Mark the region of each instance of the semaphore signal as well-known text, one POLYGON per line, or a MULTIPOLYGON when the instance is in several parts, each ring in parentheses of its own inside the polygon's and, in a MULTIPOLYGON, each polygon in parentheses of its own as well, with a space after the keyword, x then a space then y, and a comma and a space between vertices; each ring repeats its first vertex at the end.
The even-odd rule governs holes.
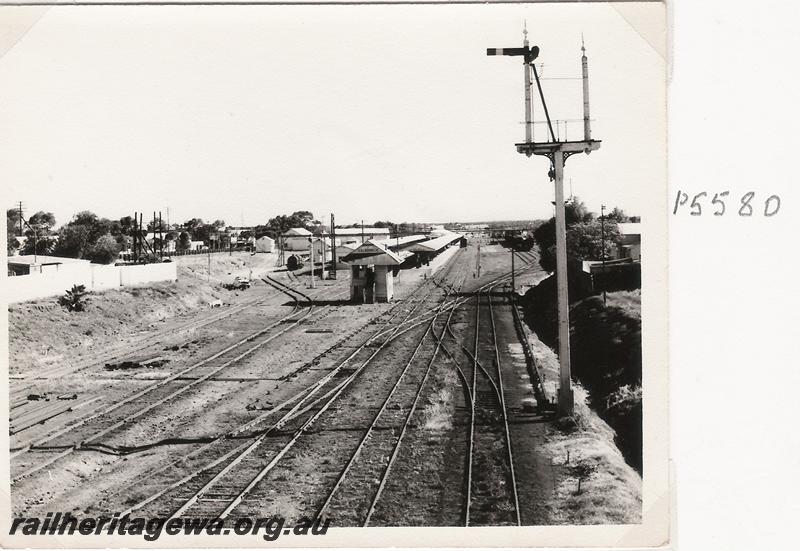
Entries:
POLYGON ((556 268, 558 308, 558 335, 560 371, 560 383, 558 397, 558 407, 560 415, 572 415, 574 407, 574 399, 571 384, 569 329, 569 310, 567 276, 565 205, 563 184, 565 163, 567 158, 576 153, 588 153, 599 148, 601 141, 591 139, 591 124, 589 104, 588 69, 588 62, 583 36, 581 43, 581 58, 583 93, 583 111, 584 135, 582 140, 572 141, 562 140, 554 132, 538 73, 533 61, 539 54, 539 47, 530 46, 527 39, 527 27, 523 31, 524 39, 522 48, 513 48, 487 49, 487 55, 522 56, 524 69, 525 113, 526 132, 524 142, 515 144, 517 151, 527 156, 536 155, 546 156, 550 161, 549 178, 555 183, 556 229, 556 268), (533 135, 532 87, 535 83, 546 119, 549 136, 548 140, 543 142, 534 142, 533 135))

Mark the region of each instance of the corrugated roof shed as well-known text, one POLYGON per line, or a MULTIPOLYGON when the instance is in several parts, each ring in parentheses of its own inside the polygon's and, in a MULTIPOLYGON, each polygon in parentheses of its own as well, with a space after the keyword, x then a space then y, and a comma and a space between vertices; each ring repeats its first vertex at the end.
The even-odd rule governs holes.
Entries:
MULTIPOLYGON (((337 237, 340 236, 360 236, 362 233, 362 228, 358 227, 359 228, 337 228, 334 230, 337 237)), ((388 228, 363 227, 363 233, 367 235, 383 234, 388 235, 390 232, 388 228)))
POLYGON ((395 247, 402 246, 421 241, 425 241, 426 237, 425 235, 410 235, 397 238, 393 238, 377 240, 377 242, 381 243, 388 247, 395 247))

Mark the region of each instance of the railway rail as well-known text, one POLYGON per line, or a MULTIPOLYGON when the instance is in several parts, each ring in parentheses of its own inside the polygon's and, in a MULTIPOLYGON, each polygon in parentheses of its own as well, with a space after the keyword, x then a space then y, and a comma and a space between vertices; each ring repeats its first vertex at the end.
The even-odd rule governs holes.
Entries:
MULTIPOLYGON (((127 426, 133 421, 211 378, 292 329, 310 316, 315 307, 310 296, 266 275, 265 281, 290 297, 294 303, 290 313, 204 359, 180 370, 99 411, 77 420, 39 439, 29 442, 11 452, 12 460, 28 452, 39 450, 43 457, 12 477, 12 484, 38 472, 79 449, 91 444, 115 430, 127 426), (220 362, 216 366, 201 372, 212 361, 220 362), (189 380, 183 379, 190 373, 198 373, 198 377, 189 380), (62 439, 66 436, 70 437, 67 443, 62 439)), ((321 306, 316 310, 326 310, 329 306, 321 306)))
MULTIPOLYGON (((413 350, 388 394, 383 401, 346 464, 336 479, 325 500, 316 513, 316 517, 333 516, 341 523, 366 526, 370 524, 390 475, 428 379, 441 345, 437 341, 427 360, 418 357, 429 336, 433 331, 438 317, 446 307, 448 298, 454 290, 452 286, 445 289, 444 298, 426 325, 413 350), (382 461, 382 457, 388 457, 387 461, 382 461)), ((460 288, 466 276, 465 266, 462 270, 460 288)), ((449 317, 456 309, 450 308, 449 317)))
MULTIPOLYGON (((294 394, 285 402, 262 416, 257 423, 269 420, 267 426, 235 446, 236 440, 230 438, 218 441, 214 460, 190 472, 180 479, 172 482, 129 508, 128 512, 136 511, 155 512, 172 516, 210 515, 224 518, 244 502, 249 494, 278 463, 310 428, 336 401, 348 387, 386 346, 404 330, 398 328, 387 337, 382 330, 392 323, 415 293, 405 301, 399 302, 375 332, 369 336, 323 377, 294 394)), ((408 319, 426 299, 428 295, 410 305, 404 319, 408 319)))
POLYGON ((280 295, 282 291, 278 291, 256 297, 220 311, 211 313, 196 319, 161 330, 157 335, 147 335, 139 339, 134 343, 124 343, 107 347, 102 351, 95 353, 90 360, 81 362, 75 365, 60 366, 47 369, 39 370, 32 376, 12 376, 10 380, 15 383, 11 393, 13 403, 15 398, 24 397, 36 384, 32 381, 51 379, 68 375, 136 354, 167 342, 181 334, 214 324, 251 308, 261 306, 267 301, 280 295))

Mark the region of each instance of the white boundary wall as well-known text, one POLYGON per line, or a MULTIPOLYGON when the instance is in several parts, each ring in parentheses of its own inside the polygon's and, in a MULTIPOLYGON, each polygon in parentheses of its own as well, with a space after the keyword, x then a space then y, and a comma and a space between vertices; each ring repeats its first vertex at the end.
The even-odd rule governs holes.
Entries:
POLYGON ((177 263, 165 263, 124 266, 104 265, 85 263, 59 265, 59 271, 10 277, 4 278, 4 294, 8 303, 14 303, 44 298, 63 294, 74 285, 84 285, 88 291, 99 291, 118 288, 122 286, 144 285, 155 282, 177 280, 177 263))

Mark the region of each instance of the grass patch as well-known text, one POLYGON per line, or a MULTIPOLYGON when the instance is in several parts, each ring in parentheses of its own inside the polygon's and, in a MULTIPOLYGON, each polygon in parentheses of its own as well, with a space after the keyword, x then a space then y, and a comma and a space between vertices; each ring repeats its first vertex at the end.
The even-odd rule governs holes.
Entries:
POLYGON ((556 429, 548 435, 543 451, 551 460, 551 466, 558 472, 552 497, 546 505, 550 523, 557 524, 635 524, 641 522, 642 508, 641 494, 642 488, 642 479, 627 463, 614 442, 614 431, 588 407, 586 390, 576 384, 575 389, 576 403, 572 430, 566 432, 556 429))

